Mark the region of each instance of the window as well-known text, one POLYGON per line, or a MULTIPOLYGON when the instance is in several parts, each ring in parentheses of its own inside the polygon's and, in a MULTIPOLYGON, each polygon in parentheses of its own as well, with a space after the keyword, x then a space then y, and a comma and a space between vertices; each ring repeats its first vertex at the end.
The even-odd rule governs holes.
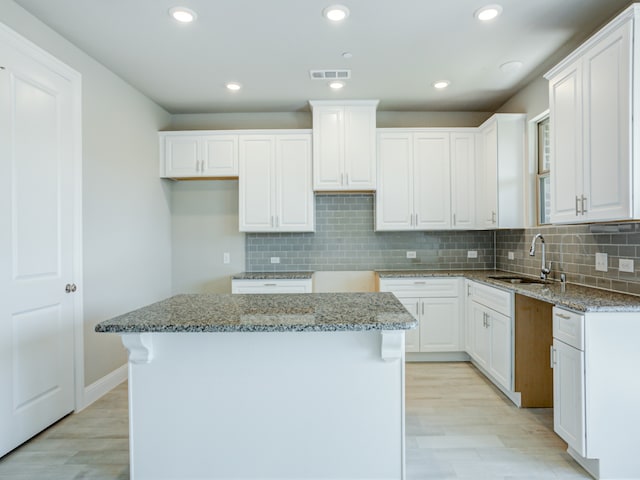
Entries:
POLYGON ((551 206, 550 195, 550 145, 549 136, 550 130, 548 115, 537 123, 537 197, 538 225, 550 224, 550 210, 551 206))

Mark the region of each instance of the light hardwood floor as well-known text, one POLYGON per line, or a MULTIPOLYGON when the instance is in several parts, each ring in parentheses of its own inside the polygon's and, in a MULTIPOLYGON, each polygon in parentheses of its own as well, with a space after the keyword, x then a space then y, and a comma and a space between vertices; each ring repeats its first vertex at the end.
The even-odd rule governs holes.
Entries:
MULTIPOLYGON (((406 389, 407 479, 467 479, 482 480, 519 479, 591 479, 565 452, 566 446, 552 431, 552 411, 548 409, 517 409, 474 368, 468 363, 411 363, 406 365, 406 389)), ((0 460, 0 480, 69 480, 74 479, 125 480, 129 478, 128 469, 127 385, 123 384, 77 415, 69 416, 0 460)))

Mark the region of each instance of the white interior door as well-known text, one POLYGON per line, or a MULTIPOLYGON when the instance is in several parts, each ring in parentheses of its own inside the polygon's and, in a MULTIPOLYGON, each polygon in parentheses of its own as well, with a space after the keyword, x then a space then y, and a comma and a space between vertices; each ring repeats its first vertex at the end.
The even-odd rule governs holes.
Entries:
POLYGON ((0 449, 0 457, 74 409, 74 294, 65 292, 65 284, 73 284, 74 188, 73 86, 68 80, 0 40, 0 119, 0 449))

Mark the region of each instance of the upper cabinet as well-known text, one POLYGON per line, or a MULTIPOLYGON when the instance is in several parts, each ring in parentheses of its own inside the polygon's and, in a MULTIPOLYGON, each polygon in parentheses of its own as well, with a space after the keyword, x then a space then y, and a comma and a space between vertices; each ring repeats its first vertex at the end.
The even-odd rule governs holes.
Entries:
POLYGON ((311 133, 300 130, 275 134, 251 134, 239 136, 239 213, 240 231, 251 232, 314 232, 314 198, 311 180, 311 133))
POLYGON ((634 123, 634 91, 640 94, 640 78, 633 76, 633 69, 639 67, 640 39, 633 32, 640 14, 640 7, 633 5, 621 14, 544 76, 549 80, 551 160, 551 223, 572 223, 627 220, 640 218, 640 175, 634 167, 633 140, 640 133, 638 121, 634 123))
POLYGON ((524 152, 525 114, 495 114, 480 127, 477 137, 476 208, 476 224, 478 228, 525 228, 524 162, 524 152))
POLYGON ((376 108, 379 101, 354 101, 346 102, 324 101, 310 101, 313 114, 313 188, 317 191, 370 191, 376 189, 376 108))
POLYGON ((238 134, 224 131, 182 131, 180 132, 160 132, 160 176, 164 178, 181 179, 231 177, 238 177, 238 134))
POLYGON ((378 190, 376 196, 376 230, 431 230, 451 228, 450 163, 450 132, 432 129, 412 130, 390 129, 380 129, 378 136, 378 190))

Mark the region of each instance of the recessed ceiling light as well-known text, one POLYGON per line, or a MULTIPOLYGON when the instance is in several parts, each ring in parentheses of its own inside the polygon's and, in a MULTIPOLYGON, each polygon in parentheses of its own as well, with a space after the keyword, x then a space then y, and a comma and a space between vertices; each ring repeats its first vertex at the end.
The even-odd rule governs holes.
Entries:
POLYGON ((523 67, 523 63, 519 61, 510 61, 503 64, 499 67, 502 72, 505 73, 513 73, 519 70, 523 67))
POLYGON ((345 85, 345 83, 341 81, 333 81, 329 83, 329 87, 335 90, 339 90, 343 88, 345 85))
POLYGON ((240 84, 236 82, 229 82, 226 84, 226 88, 231 91, 237 91, 241 89, 241 84, 240 84))
POLYGON ((442 89, 446 88, 450 85, 450 81, 446 80, 440 80, 442 81, 437 81, 433 83, 433 87, 437 89, 442 89))
POLYGON ((323 15, 328 19, 332 21, 337 22, 344 20, 348 17, 350 12, 348 8, 342 5, 331 5, 333 6, 326 7, 323 11, 323 15))
POLYGON ((492 5, 487 5, 477 10, 474 15, 478 20, 484 21, 488 21, 494 19, 502 13, 502 6, 495 4, 490 4, 492 5))
POLYGON ((197 14, 193 10, 183 7, 174 7, 169 10, 170 16, 179 22, 184 23, 191 23, 197 18, 197 14))

